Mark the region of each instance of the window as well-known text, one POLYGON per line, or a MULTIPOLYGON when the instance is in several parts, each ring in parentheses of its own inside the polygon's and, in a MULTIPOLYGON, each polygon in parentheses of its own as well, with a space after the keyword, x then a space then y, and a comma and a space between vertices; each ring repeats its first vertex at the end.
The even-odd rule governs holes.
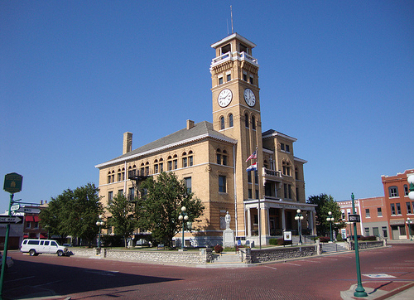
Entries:
POLYGON ((243 73, 243 80, 247 82, 247 74, 245 73, 243 73))
POLYGON ((370 210, 369 209, 365 209, 365 213, 366 213, 365 217, 368 218, 370 218, 370 210))
POLYGON ((285 150, 286 149, 285 151, 290 153, 290 146, 288 145, 284 145, 286 146, 285 150))
POLYGON ((226 152, 224 149, 222 159, 222 163, 223 165, 227 165, 227 157, 226 152))
POLYGON ((228 192, 227 191, 226 186, 226 176, 219 175, 219 192, 224 193, 228 192))
POLYGON ((112 204, 113 198, 113 191, 109 191, 108 194, 108 205, 112 204))
POLYGON ((134 192, 134 187, 130 187, 132 188, 129 188, 129 200, 132 201, 133 201, 135 197, 135 192, 134 194, 135 190, 134 192))
POLYGON ((145 169, 145 176, 149 176, 149 164, 147 161, 145 169))
POLYGON ((167 166, 167 171, 171 171, 172 169, 172 157, 170 156, 168 157, 167 166))
POLYGON ((396 203, 397 210, 397 214, 400 215, 401 214, 401 210, 400 203, 396 203))
POLYGON ((123 189, 119 189, 121 190, 118 190, 118 196, 122 196, 123 194, 123 189))
POLYGON ((284 184, 284 198, 287 199, 292 199, 291 186, 290 184, 284 184))
POLYGON ((369 231, 370 233, 369 227, 366 227, 364 228, 365 232, 365 236, 369 236, 370 235, 369 231))
POLYGON ((186 168, 187 166, 187 157, 183 157, 182 160, 182 164, 183 168, 186 168))
POLYGON ((248 198, 251 199, 252 199, 252 190, 250 187, 248 190, 248 198))
POLYGON ((281 150, 284 151, 285 151, 285 145, 286 144, 282 143, 279 145, 281 146, 281 150))
POLYGON ((192 184, 191 177, 186 177, 188 178, 184 178, 185 183, 187 190, 188 193, 191 193, 192 189, 192 184))
POLYGON ((255 118, 256 117, 252 116, 252 129, 255 130, 256 130, 256 125, 255 118))
POLYGON ((296 197, 298 203, 299 201, 299 190, 300 189, 296 188, 296 197))
POLYGON ((238 45, 240 46, 240 52, 243 52, 248 53, 248 47, 242 44, 238 45))
POLYGON ((159 171, 158 160, 155 160, 154 165, 154 172, 156 175, 159 171))
POLYGON ((174 170, 178 168, 178 164, 177 155, 174 155, 173 164, 173 166, 174 170))
POLYGON ((404 195, 407 196, 408 196, 409 192, 408 186, 406 185, 404 185, 404 195))
POLYGON ((108 174, 108 178, 107 182, 108 184, 111 183, 111 175, 109 171, 108 174))
POLYGON ((220 129, 223 129, 221 130, 225 129, 225 125, 224 118, 222 115, 220 118, 220 129))
POLYGON ((299 172, 298 174, 298 169, 299 168, 295 167, 295 179, 298 180, 299 178, 299 174, 298 176, 299 172))
POLYGON ((254 81, 253 76, 250 76, 250 84, 254 84, 254 81))
POLYGON ((406 202, 407 212, 407 214, 411 214, 412 212, 411 207, 411 203, 410 202, 406 202))
POLYGON ((227 74, 227 82, 230 81, 231 81, 231 74, 227 74))
POLYGON ((219 77, 219 85, 223 84, 223 77, 219 77))
POLYGON ((389 187, 389 195, 390 199, 392 197, 398 197, 398 188, 395 186, 391 186, 393 187, 389 187))
POLYGON ((233 127, 233 116, 231 113, 229 116, 229 127, 233 127))
POLYGON ((245 114, 245 127, 248 128, 249 128, 249 119, 247 114, 245 114))
POLYGON ((119 168, 117 176, 119 182, 120 181, 121 181, 122 176, 121 171, 119 168))
POLYGON ((251 175, 252 171, 248 171, 247 173, 248 177, 248 183, 252 183, 252 176, 251 175))
POLYGON ((382 208, 380 207, 377 208, 377 213, 378 217, 382 217, 382 208))
POLYGON ((393 204, 389 204, 391 205, 391 214, 394 215, 395 215, 395 204, 391 203, 393 204))
POLYGON ((259 190, 257 189, 255 190, 256 198, 254 199, 259 199, 259 190))
POLYGON ((193 166, 193 155, 192 157, 193 152, 191 151, 189 151, 188 156, 188 164, 189 166, 193 166))
POLYGON ((378 227, 373 227, 373 235, 377 237, 381 235, 379 235, 379 231, 378 227))
POLYGON ((290 162, 285 161, 284 160, 282 164, 282 168, 283 172, 282 170, 283 175, 290 176, 291 176, 290 167, 290 162))
POLYGON ((160 173, 163 172, 163 164, 161 161, 159 164, 159 171, 160 173))

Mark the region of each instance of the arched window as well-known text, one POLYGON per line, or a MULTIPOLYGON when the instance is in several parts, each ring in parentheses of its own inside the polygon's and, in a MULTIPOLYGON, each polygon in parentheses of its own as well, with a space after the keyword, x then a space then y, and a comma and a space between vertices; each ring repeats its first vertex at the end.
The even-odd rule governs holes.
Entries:
POLYGON ((222 131, 225 127, 225 121, 223 116, 221 116, 220 119, 220 128, 222 131))
POLYGON ((223 165, 227 165, 227 151, 225 150, 223 150, 222 159, 222 163, 223 165))
POLYGON ((145 173, 144 172, 145 168, 144 163, 141 163, 140 174, 138 175, 143 176, 144 176, 145 173))
POLYGON ((178 164, 177 155, 174 155, 173 158, 173 168, 174 170, 178 168, 178 164))
POLYGON ((188 166, 188 161, 187 154, 185 151, 182 155, 182 167, 185 168, 188 166))
POLYGON ((121 169, 118 169, 117 178, 118 183, 120 180, 121 182, 122 176, 121 169))
POLYGON ((193 151, 190 150, 188 154, 188 166, 193 166, 193 151))
POLYGON ((283 161, 282 165, 283 169, 283 175, 290 176, 291 176, 291 172, 290 167, 291 169, 290 162, 286 161, 283 161))
POLYGON ((249 128, 249 118, 247 112, 245 115, 245 127, 248 128, 249 128))
POLYGON ((108 184, 111 183, 111 173, 109 170, 108 174, 108 178, 107 182, 108 184))
POLYGON ((233 114, 230 114, 228 118, 229 120, 229 127, 233 127, 233 114))
POLYGON ((221 164, 221 151, 222 150, 218 149, 216 151, 216 160, 217 164, 221 164))
POLYGON ((255 130, 256 130, 256 127, 255 116, 252 116, 252 129, 255 130))
POLYGON ((170 156, 168 156, 167 161, 167 171, 171 171, 172 169, 172 157, 170 156))
POLYGON ((163 172, 163 160, 161 157, 159 160, 159 171, 160 173, 163 172))
POLYGON ((145 176, 149 176, 149 162, 146 162, 145 167, 145 176))
POLYGON ((154 174, 160 173, 159 172, 159 168, 158 161, 156 158, 154 161, 154 174))

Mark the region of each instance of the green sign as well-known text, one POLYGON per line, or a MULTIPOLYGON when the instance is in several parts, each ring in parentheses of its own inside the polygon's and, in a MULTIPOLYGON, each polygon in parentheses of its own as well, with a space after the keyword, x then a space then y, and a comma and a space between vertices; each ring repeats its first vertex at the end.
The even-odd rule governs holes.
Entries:
POLYGON ((4 185, 3 189, 8 192, 11 193, 15 193, 20 192, 22 188, 22 184, 23 176, 20 175, 16 173, 11 173, 6 175, 5 176, 4 185))

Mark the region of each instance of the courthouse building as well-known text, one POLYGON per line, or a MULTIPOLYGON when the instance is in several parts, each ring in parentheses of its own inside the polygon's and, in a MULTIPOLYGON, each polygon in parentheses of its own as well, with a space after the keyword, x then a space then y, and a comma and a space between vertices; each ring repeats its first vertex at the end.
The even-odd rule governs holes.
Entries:
MULTIPOLYGON (((204 204, 205 210, 194 230, 185 234, 186 243, 194 246, 213 245, 221 242, 225 224, 224 220, 227 210, 231 216, 231 227, 237 239, 254 241, 257 245, 260 235, 262 244, 267 244, 270 238, 281 237, 284 231, 292 231, 293 235, 298 235, 298 221, 294 220, 299 208, 304 217, 301 226, 305 235, 315 235, 315 205, 305 203, 305 183, 303 166, 307 161, 294 156, 294 143, 297 139, 272 129, 262 131, 260 93, 259 84, 259 64, 252 52, 256 45, 235 32, 210 46, 215 49, 215 56, 212 60, 210 68, 212 83, 212 122, 204 121, 196 123, 191 120, 183 121, 183 129, 132 150, 132 133, 126 132, 124 136, 122 155, 96 166, 99 170, 99 187, 103 204, 106 208, 116 193, 122 193, 131 198, 136 197, 138 181, 149 176, 155 177, 163 171, 175 173, 180 180, 184 180, 187 186, 204 204)), ((110 217, 107 212, 105 217, 110 217)))

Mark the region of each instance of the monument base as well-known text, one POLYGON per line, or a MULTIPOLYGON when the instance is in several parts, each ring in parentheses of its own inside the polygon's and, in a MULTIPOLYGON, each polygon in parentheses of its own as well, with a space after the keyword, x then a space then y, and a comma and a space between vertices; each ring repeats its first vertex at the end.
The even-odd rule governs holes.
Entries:
POLYGON ((223 233, 223 247, 227 247, 231 248, 236 246, 235 245, 234 231, 230 229, 225 229, 223 233))

